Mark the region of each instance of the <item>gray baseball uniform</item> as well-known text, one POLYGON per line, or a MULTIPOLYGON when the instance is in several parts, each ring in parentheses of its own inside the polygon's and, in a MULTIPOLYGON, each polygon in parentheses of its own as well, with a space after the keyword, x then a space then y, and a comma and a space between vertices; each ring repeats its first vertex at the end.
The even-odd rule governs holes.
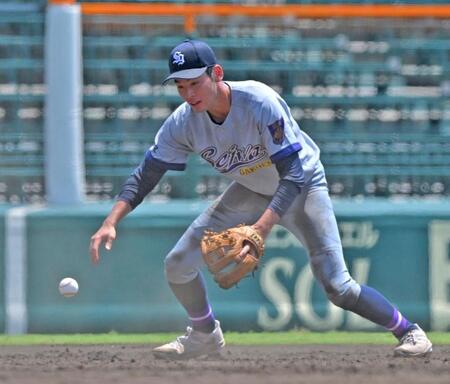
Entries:
MULTIPOLYGON (((157 135, 155 145, 149 149, 144 160, 126 182, 119 196, 134 208, 155 185, 167 169, 184 170, 189 153, 196 152, 219 172, 233 180, 225 192, 193 222, 165 259, 166 275, 173 292, 186 311, 195 331, 188 330, 187 336, 154 349, 156 355, 168 356, 197 355, 210 351, 219 351, 224 345, 223 335, 208 300, 200 269, 203 264, 199 244, 205 229, 219 231, 242 223, 253 224, 260 221, 265 210, 269 209, 281 218, 280 224, 294 234, 307 250, 314 275, 321 283, 329 299, 336 305, 356 313, 390 330, 400 341, 395 353, 405 356, 423 356, 432 351, 432 344, 421 329, 406 318, 382 295, 373 288, 357 284, 350 276, 344 261, 341 244, 318 147, 298 126, 284 100, 266 85, 253 81, 225 83, 231 93, 231 104, 224 121, 218 125, 207 112, 198 112, 185 102, 166 120, 157 135)), ((190 79, 197 79, 206 73, 212 81, 221 80, 223 73, 211 48, 204 41, 186 40, 172 49, 169 58, 169 74, 164 81, 190 79)), ((186 91, 180 82, 179 93, 187 101, 186 91)))
POLYGON ((150 150, 148 156, 162 164, 168 169, 184 170, 189 153, 196 152, 220 172, 234 181, 222 195, 203 213, 193 222, 166 258, 166 271, 168 282, 180 284, 193 280, 203 263, 199 248, 199 241, 205 229, 220 230, 242 223, 253 224, 265 210, 277 188, 280 178, 274 163, 294 153, 298 153, 303 169, 302 180, 296 180, 302 185, 301 192, 279 223, 295 235, 308 250, 313 271, 324 287, 331 300, 335 302, 346 301, 356 302, 360 288, 349 275, 343 257, 338 230, 329 196, 323 167, 319 159, 320 150, 305 132, 301 131, 284 100, 270 87, 255 81, 227 82, 231 89, 231 109, 225 121, 221 124, 214 123, 207 113, 194 113, 187 103, 183 103, 166 121, 156 136, 155 144, 150 150))

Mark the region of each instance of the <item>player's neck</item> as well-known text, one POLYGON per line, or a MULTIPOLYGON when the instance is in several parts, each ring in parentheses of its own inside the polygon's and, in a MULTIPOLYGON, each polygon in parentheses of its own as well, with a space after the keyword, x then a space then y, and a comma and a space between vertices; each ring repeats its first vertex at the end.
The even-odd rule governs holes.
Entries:
POLYGON ((219 124, 224 122, 231 108, 231 90, 227 83, 221 81, 221 82, 217 83, 217 95, 216 99, 214 103, 208 111, 208 113, 213 121, 219 124))

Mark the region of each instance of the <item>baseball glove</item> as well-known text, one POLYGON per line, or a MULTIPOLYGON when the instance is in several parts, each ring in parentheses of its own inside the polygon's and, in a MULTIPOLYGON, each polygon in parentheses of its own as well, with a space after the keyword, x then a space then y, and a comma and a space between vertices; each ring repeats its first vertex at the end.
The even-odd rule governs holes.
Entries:
POLYGON ((254 271, 257 267, 260 259, 263 255, 264 251, 264 242, 262 238, 253 227, 246 225, 240 225, 220 232, 206 231, 201 241, 201 251, 205 262, 210 272, 214 275, 214 279, 221 288, 228 289, 236 284, 249 273, 254 271), (245 255, 240 256, 241 252, 245 255))

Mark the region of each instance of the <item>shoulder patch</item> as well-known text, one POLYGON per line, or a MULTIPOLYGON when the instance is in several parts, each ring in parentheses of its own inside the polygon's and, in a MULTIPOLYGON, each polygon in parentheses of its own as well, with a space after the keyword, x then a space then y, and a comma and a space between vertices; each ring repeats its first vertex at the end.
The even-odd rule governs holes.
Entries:
POLYGON ((272 137, 273 141, 274 144, 281 145, 284 139, 284 122, 283 118, 280 118, 280 119, 269 125, 268 128, 272 137))

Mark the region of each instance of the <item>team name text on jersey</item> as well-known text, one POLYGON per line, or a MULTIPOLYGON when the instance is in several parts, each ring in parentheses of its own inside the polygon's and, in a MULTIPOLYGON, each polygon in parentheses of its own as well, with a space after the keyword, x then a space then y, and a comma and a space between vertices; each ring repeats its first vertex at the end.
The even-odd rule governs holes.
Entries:
POLYGON ((260 144, 253 145, 249 144, 244 147, 239 147, 235 144, 233 144, 224 152, 217 157, 217 149, 214 145, 206 148, 200 152, 200 156, 208 162, 221 173, 227 173, 238 167, 255 162, 267 156, 268 154, 266 148, 260 144))

